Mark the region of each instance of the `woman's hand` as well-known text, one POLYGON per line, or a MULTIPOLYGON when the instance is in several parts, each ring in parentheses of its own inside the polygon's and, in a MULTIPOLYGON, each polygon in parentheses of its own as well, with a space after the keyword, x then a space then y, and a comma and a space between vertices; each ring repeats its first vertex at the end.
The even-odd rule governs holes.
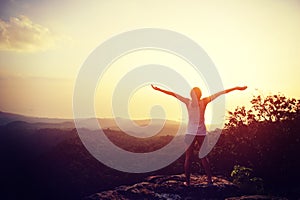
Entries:
POLYGON ((247 86, 242 86, 244 87, 236 87, 237 90, 243 90, 247 89, 247 86))
POLYGON ((152 84, 151 83, 151 87, 155 90, 159 90, 159 88, 155 86, 152 84))

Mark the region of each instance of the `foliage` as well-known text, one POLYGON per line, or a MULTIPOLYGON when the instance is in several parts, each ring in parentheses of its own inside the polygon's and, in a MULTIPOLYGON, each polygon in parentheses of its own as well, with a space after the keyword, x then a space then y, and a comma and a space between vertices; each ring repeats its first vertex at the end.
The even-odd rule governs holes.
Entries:
MULTIPOLYGON (((300 151, 300 101, 293 98, 288 98, 281 94, 277 95, 270 95, 266 97, 258 96, 254 96, 251 101, 252 105, 248 110, 244 107, 237 107, 234 112, 229 112, 228 121, 216 146, 210 155, 212 164, 215 172, 226 173, 231 170, 233 165, 238 165, 249 166, 253 171, 254 176, 262 177, 266 186, 265 189, 277 192, 285 190, 292 195, 300 196, 300 193, 292 194, 299 185, 298 181, 294 177, 300 177, 300 162, 297 158, 300 151)), ((260 183, 260 179, 253 178, 252 181, 260 183)), ((245 174, 239 178, 247 175, 245 174)))
POLYGON ((261 95, 253 96, 253 99, 250 101, 252 105, 247 111, 245 107, 237 107, 234 112, 229 111, 229 116, 225 128, 239 127, 245 125, 250 125, 254 123, 263 122, 280 122, 286 120, 292 120, 300 116, 300 100, 296 100, 295 98, 288 98, 281 94, 275 95, 269 95, 265 97, 261 95))
POLYGON ((253 169, 238 165, 235 165, 233 171, 231 172, 231 176, 233 179, 233 183, 238 184, 244 183, 245 182, 249 182, 250 180, 250 175, 252 174, 253 170, 253 169))
POLYGON ((233 184, 234 183, 240 186, 244 191, 245 192, 250 194, 251 193, 264 193, 263 180, 262 178, 256 177, 253 176, 253 169, 246 167, 238 165, 235 165, 232 172, 231 171, 231 176, 233 180, 233 184))

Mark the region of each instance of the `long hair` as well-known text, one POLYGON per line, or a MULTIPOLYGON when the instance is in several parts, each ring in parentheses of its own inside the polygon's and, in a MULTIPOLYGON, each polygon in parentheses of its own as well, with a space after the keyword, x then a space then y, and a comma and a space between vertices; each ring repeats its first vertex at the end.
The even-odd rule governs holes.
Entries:
POLYGON ((199 87, 195 87, 191 89, 193 90, 190 91, 190 94, 191 98, 193 94, 197 96, 198 99, 200 99, 202 95, 202 91, 201 90, 199 87))

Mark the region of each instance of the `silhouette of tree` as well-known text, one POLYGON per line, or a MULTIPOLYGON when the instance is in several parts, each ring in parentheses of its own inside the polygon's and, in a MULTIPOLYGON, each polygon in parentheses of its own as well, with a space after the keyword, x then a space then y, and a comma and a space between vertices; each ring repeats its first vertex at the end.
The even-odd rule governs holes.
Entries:
POLYGON ((300 193, 294 192, 295 188, 299 187, 299 183, 293 177, 300 177, 300 162, 297 158, 297 154, 300 150, 300 100, 293 98, 289 98, 281 94, 267 96, 259 95, 253 96, 250 108, 238 107, 233 111, 228 113, 228 120, 223 131, 218 143, 211 154, 211 162, 215 169, 226 173, 231 166, 238 165, 246 166, 252 169, 256 177, 262 177, 268 188, 274 192, 280 191, 284 191, 298 197, 300 193), (286 183, 283 189, 282 183, 286 183))
POLYGON ((237 107, 233 112, 229 111, 228 121, 225 125, 225 128, 240 127, 244 125, 249 125, 258 122, 278 122, 286 120, 292 120, 300 116, 300 100, 296 100, 295 98, 288 98, 282 94, 277 94, 275 95, 269 95, 265 97, 261 95, 253 96, 253 99, 250 101, 252 105, 250 109, 246 110, 245 106, 241 107, 237 107))

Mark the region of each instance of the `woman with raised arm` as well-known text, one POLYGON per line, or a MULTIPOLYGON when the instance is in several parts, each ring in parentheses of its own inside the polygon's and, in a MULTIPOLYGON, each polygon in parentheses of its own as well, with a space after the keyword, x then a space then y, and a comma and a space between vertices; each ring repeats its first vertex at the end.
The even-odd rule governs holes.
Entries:
MULTIPOLYGON (((186 151, 185 162, 184 167, 186 180, 185 185, 188 186, 190 185, 190 177, 191 159, 195 144, 197 141, 200 147, 201 147, 203 143, 205 137, 207 133, 205 123, 205 110, 208 103, 209 103, 221 95, 231 92, 235 90, 245 90, 248 86, 240 87, 236 87, 222 91, 205 98, 201 98, 202 94, 200 88, 194 87, 190 92, 191 99, 187 98, 175 93, 170 91, 164 90, 153 85, 151 85, 153 89, 164 93, 172 96, 176 98, 185 104, 187 108, 189 118, 187 130, 185 137, 185 141, 190 145, 186 151)), ((212 184, 212 175, 208 159, 205 157, 201 158, 201 162, 207 175, 208 184, 212 184)))

